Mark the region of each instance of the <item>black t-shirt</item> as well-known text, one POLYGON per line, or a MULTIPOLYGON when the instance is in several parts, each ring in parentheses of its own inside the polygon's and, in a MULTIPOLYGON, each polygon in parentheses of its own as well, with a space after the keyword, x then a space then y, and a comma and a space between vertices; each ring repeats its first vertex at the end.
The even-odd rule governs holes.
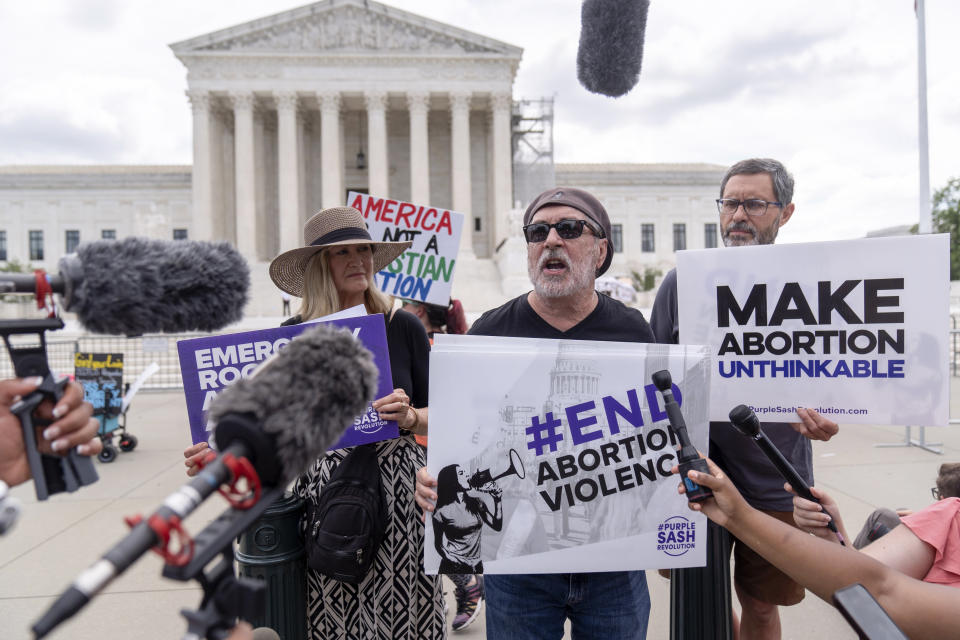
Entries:
MULTIPOLYGON (((392 378, 393 388, 402 388, 410 398, 412 407, 422 408, 428 406, 428 385, 429 375, 428 371, 430 344, 423 326, 417 317, 405 311, 397 310, 391 319, 385 315, 386 327, 386 335, 392 378)), ((282 327, 301 323, 301 316, 297 315, 283 322, 282 327)))
POLYGON ((653 332, 640 311, 629 307, 603 294, 598 294, 598 304, 588 316, 575 326, 565 331, 560 331, 541 318, 530 305, 527 299, 527 293, 509 301, 499 308, 486 312, 472 325, 468 334, 509 337, 635 342, 655 342, 653 332))
MULTIPOLYGON (((726 472, 748 502, 756 508, 778 511, 793 511, 792 496, 783 489, 784 479, 758 446, 748 438, 740 434, 729 422, 711 422, 709 456, 726 472)), ((791 427, 789 423, 763 422, 762 427, 765 434, 808 484, 813 484, 812 448, 810 441, 791 427)), ((657 293, 651 315, 651 326, 657 342, 665 344, 679 343, 679 329, 676 269, 672 269, 665 276, 657 293)))

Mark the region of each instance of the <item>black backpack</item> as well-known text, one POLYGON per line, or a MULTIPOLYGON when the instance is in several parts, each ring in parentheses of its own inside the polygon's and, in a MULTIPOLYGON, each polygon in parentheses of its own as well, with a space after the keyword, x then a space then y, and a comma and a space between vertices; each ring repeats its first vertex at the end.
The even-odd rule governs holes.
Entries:
POLYGON ((387 507, 374 443, 354 447, 339 464, 321 490, 317 502, 308 501, 306 539, 307 562, 309 567, 333 579, 358 585, 373 564, 377 552, 385 536, 387 521, 387 507))

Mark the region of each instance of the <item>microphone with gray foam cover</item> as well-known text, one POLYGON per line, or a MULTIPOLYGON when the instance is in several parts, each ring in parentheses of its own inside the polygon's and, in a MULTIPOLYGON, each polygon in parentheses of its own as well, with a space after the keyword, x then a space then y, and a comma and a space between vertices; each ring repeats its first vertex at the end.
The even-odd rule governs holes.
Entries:
MULTIPOLYGON (((182 520, 219 487, 235 479, 229 457, 249 459, 262 485, 273 488, 284 486, 305 470, 341 437, 344 430, 366 409, 377 389, 378 371, 368 350, 346 330, 320 324, 305 331, 258 368, 252 377, 239 380, 218 395, 211 406, 209 416, 216 424, 214 435, 220 452, 216 459, 206 465, 198 475, 164 500, 163 505, 133 527, 130 533, 81 574, 33 627, 36 638, 43 637, 59 624, 76 613, 94 596, 161 540, 160 530, 175 520, 182 520)), ((262 501, 252 508, 264 507, 262 501)))
POLYGON ((612 97, 621 97, 630 91, 637 83, 641 69, 646 21, 650 0, 584 0, 581 10, 581 33, 577 58, 577 72, 579 81, 588 91, 612 97))
MULTIPOLYGON (((65 256, 58 262, 59 273, 45 275, 53 293, 62 294, 64 310, 76 313, 85 328, 93 333, 135 335, 217 330, 241 319, 250 283, 249 269, 243 257, 230 244, 193 241, 169 241, 130 237, 116 241, 98 241, 80 245, 76 253, 65 256)), ((37 287, 34 274, 9 274, 0 274, 0 293, 34 293, 37 287)))

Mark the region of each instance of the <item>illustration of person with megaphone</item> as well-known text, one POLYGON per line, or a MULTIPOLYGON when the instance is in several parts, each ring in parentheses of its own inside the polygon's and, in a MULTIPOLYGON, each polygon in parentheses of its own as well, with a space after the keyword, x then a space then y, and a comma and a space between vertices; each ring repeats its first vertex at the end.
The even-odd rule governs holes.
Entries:
POLYGON ((465 469, 456 463, 442 468, 437 477, 437 503, 432 516, 435 548, 441 558, 439 572, 445 574, 483 574, 481 558, 481 535, 483 523, 499 532, 503 526, 502 490, 496 480, 508 475, 516 475, 522 479, 526 476, 519 453, 511 448, 509 457, 510 465, 506 470, 494 477, 489 469, 479 470, 469 477, 465 469))

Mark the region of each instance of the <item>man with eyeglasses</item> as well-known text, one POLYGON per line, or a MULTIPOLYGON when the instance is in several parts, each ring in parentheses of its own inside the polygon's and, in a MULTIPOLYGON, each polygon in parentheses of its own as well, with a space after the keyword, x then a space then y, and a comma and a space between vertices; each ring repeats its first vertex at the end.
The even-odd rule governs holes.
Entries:
MULTIPOLYGON (((793 196, 794 178, 779 161, 771 159, 748 159, 735 164, 726 171, 720 186, 720 197, 716 200, 720 221, 721 236, 726 247, 774 244, 780 227, 790 220, 794 212, 793 196)), ((787 606, 800 603, 806 590, 738 540, 734 539, 734 584, 741 607, 740 640, 781 638, 778 605, 787 606)), ((782 477, 758 447, 739 435, 728 422, 711 422, 709 456, 727 473, 751 505, 789 524, 794 524, 792 496, 784 490, 782 477)), ((810 440, 828 440, 838 432, 838 425, 812 409, 798 408, 799 423, 763 423, 763 430, 809 485, 813 484, 812 450, 810 440)), ((658 291, 651 314, 651 326, 659 343, 679 343, 679 324, 677 300, 677 274, 674 268, 665 277, 658 291)), ((708 566, 704 572, 713 579, 718 568, 708 566)))
MULTIPOLYGON (((577 188, 557 187, 538 195, 525 211, 523 230, 528 250, 528 272, 534 290, 482 315, 473 325, 468 334, 491 336, 641 342, 654 342, 653 334, 641 312, 595 291, 595 279, 607 270, 613 258, 609 241, 611 225, 605 208, 594 196, 577 188)), ((644 571, 622 571, 572 574, 489 575, 484 578, 487 601, 486 630, 490 640, 562 638, 565 619, 570 618, 573 640, 639 640, 645 638, 650 606, 644 571)), ((417 502, 427 512, 434 511, 436 481, 423 468, 417 475, 417 502)))

